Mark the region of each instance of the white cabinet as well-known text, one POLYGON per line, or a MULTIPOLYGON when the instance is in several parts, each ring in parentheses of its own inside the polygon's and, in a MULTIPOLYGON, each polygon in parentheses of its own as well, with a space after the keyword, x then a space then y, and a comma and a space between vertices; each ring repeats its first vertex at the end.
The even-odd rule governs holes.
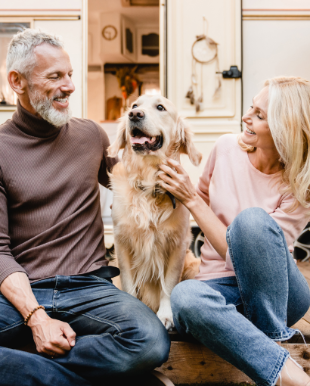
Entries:
POLYGON ((101 42, 101 58, 104 63, 117 63, 136 62, 136 31, 135 26, 131 20, 125 17, 118 12, 112 12, 110 13, 101 13, 100 24, 101 34, 100 38, 101 42))
POLYGON ((100 28, 101 34, 100 38, 101 42, 101 52, 100 56, 103 63, 125 63, 129 62, 144 63, 159 63, 159 27, 155 25, 137 25, 129 18, 118 12, 111 12, 109 13, 102 13, 100 17, 100 28))
POLYGON ((241 70, 241 0, 170 0, 160 2, 162 7, 160 24, 161 46, 161 79, 162 93, 168 97, 176 106, 178 111, 182 116, 187 117, 195 134, 194 139, 197 147, 202 153, 204 158, 199 168, 193 167, 185 156, 184 163, 186 168, 196 183, 199 176, 216 139, 221 135, 227 133, 239 133, 241 129, 241 79, 224 79, 215 73, 218 71, 229 70, 230 66, 235 65, 241 70), (195 77, 198 82, 196 95, 203 95, 203 106, 197 113, 195 107, 186 96, 187 92, 193 81, 193 68, 192 47, 198 36, 206 33, 206 35, 218 44, 218 64, 216 59, 204 66, 197 65, 195 77), (215 92, 218 86, 218 80, 221 80, 221 86, 216 95, 215 92), (203 17, 207 19, 207 29, 204 24, 203 17))
POLYGON ((138 27, 136 31, 137 39, 137 62, 142 63, 159 63, 159 28, 155 26, 153 27, 138 27))

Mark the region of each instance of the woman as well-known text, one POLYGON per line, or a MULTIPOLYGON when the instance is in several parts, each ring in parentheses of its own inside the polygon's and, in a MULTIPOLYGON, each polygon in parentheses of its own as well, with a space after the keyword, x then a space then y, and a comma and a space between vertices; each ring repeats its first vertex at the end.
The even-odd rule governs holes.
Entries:
POLYGON ((298 364, 289 357, 289 352, 281 346, 281 342, 290 338, 299 331, 291 328, 308 310, 310 303, 310 295, 307 283, 299 271, 288 247, 300 233, 309 220, 310 196, 310 82, 296 77, 281 77, 267 81, 264 88, 253 100, 253 104, 242 119, 245 123, 246 129, 241 136, 225 135, 219 138, 209 158, 196 191, 187 174, 177 161, 169 160, 169 166, 161 165, 162 175, 162 185, 187 207, 205 235, 205 242, 201 250, 202 260, 200 271, 195 280, 184 281, 174 288, 171 299, 175 323, 179 332, 190 334, 220 356, 241 370, 260 386, 279 385, 310 386, 310 379, 298 364))

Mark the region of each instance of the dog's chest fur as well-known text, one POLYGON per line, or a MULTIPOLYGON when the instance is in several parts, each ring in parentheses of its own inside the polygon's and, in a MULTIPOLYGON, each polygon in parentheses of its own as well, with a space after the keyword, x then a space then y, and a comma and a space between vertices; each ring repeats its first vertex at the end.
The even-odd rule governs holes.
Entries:
MULTIPOLYGON (((188 212, 179 202, 174 210, 170 197, 163 191, 158 189, 157 180, 153 172, 148 179, 141 179, 136 176, 130 177, 122 164, 120 163, 116 165, 111 178, 114 195, 113 209, 112 213, 114 228, 115 241, 129 248, 131 270, 134 276, 134 280, 136 288, 141 288, 145 283, 152 282, 162 281, 165 275, 165 269, 170 256, 176 248, 176 244, 180 242, 180 232, 184 231, 184 226, 179 226, 182 221, 185 226, 185 230, 188 222, 188 212)), ((123 257, 118 256, 119 260, 123 257)))

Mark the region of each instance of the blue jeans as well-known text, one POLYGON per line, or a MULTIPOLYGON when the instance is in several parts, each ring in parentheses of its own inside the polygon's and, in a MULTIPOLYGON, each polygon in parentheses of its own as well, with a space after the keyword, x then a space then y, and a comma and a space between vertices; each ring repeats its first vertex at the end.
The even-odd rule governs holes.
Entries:
POLYGON ((69 323, 77 335, 76 344, 66 355, 52 359, 45 356, 19 351, 14 349, 31 342, 32 336, 30 328, 24 325, 20 314, 1 294, 0 304, 0 385, 21 385, 25 386, 44 385, 89 386, 97 383, 101 385, 115 384, 118 378, 132 376, 155 368, 167 360, 170 346, 170 340, 166 330, 155 314, 144 304, 125 292, 119 290, 108 280, 88 274, 79 276, 58 276, 33 283, 32 289, 40 305, 44 306, 48 315, 53 318, 69 323))
POLYGON ((249 376, 258 386, 270 386, 274 385, 285 362, 289 356, 289 352, 274 342, 288 339, 299 331, 289 328, 294 324, 307 312, 310 304, 310 292, 306 281, 298 269, 289 251, 281 227, 261 208, 249 208, 240 213, 228 228, 226 237, 236 276, 204 281, 191 280, 179 283, 172 292, 171 302, 175 324, 179 332, 189 334, 249 376))

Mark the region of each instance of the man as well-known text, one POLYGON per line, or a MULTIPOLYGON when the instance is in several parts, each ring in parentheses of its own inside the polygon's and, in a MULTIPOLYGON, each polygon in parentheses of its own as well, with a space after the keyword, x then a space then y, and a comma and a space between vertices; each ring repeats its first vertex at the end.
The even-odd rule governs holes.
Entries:
POLYGON ((98 182, 107 187, 109 180, 107 173, 118 160, 107 157, 108 137, 99 125, 90 120, 71 118, 69 104, 70 96, 74 90, 70 60, 59 38, 40 31, 29 29, 14 36, 9 46, 7 59, 8 81, 18 97, 17 109, 12 118, 0 126, 0 363, 0 385, 89 385, 97 383, 107 384, 108 380, 127 375, 135 375, 161 365, 167 358, 170 344, 166 330, 152 311, 136 299, 113 286, 110 279, 113 274, 107 265, 103 240, 103 227, 100 211, 98 182), (39 355, 14 350, 32 341, 33 337, 39 355))

